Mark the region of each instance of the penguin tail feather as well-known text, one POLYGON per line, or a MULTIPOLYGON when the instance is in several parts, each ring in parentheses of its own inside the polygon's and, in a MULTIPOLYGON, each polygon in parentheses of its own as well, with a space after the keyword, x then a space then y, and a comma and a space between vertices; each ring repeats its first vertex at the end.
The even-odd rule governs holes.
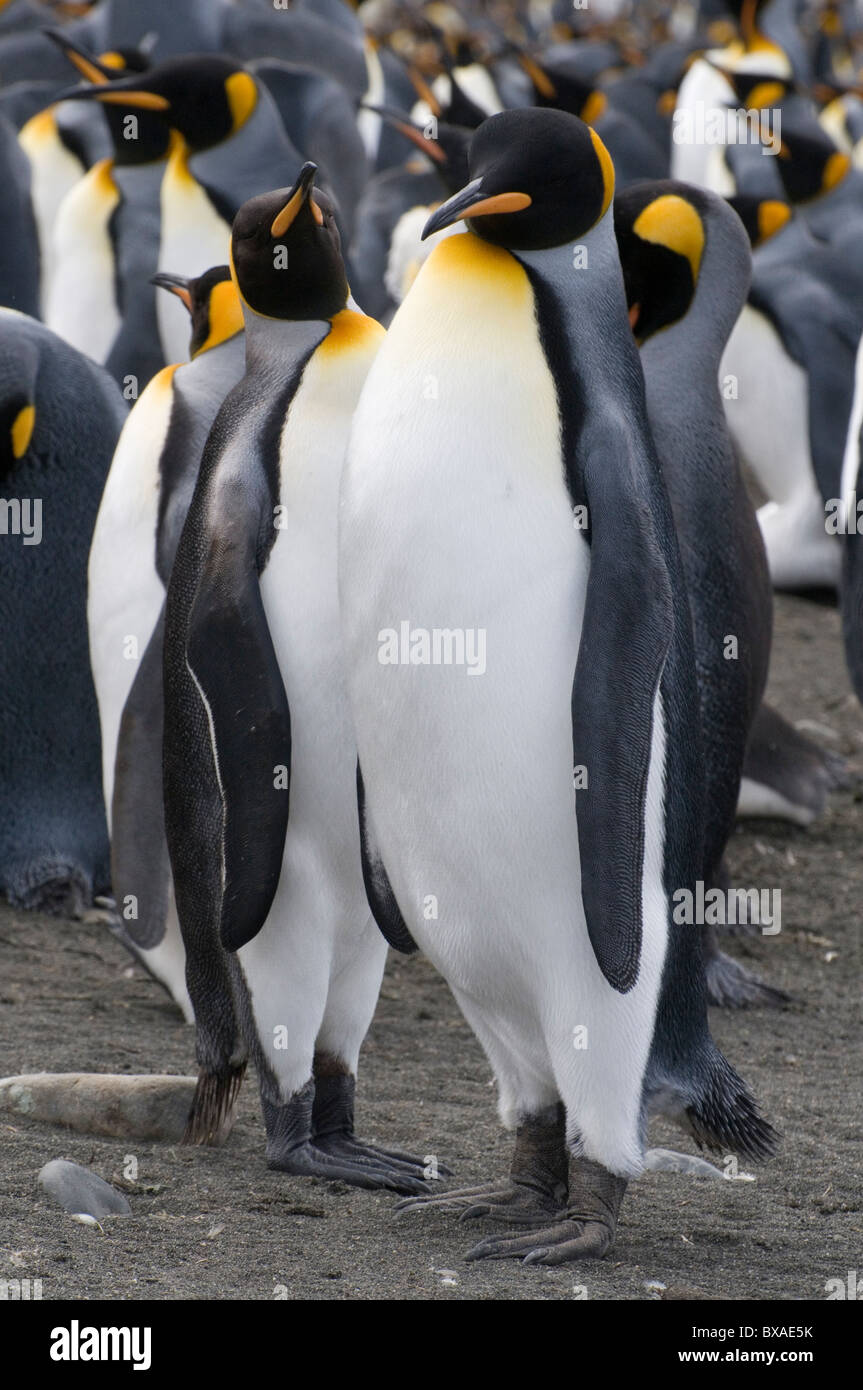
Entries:
POLYGON ((725 1153, 729 1152, 754 1161, 764 1161, 774 1154, 778 1146, 780 1135, 761 1113, 757 1102, 746 1084, 720 1052, 715 1048, 708 1080, 697 1101, 685 1110, 698 1146, 725 1153))
POLYGON ((237 1066, 228 1065, 215 1071, 201 1067, 182 1142, 183 1145, 195 1145, 219 1146, 224 1143, 233 1125, 235 1107, 247 1066, 244 1060, 237 1066))

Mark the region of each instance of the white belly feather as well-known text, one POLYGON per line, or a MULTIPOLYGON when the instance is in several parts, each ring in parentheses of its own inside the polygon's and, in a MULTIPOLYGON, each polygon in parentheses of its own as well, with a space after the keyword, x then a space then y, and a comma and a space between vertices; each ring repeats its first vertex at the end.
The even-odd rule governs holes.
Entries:
POLYGON ((159 486, 159 462, 168 430, 173 396, 171 385, 173 368, 165 368, 151 381, 130 414, 118 440, 95 525, 88 566, 88 620, 91 662, 99 709, 102 736, 103 786, 110 832, 116 750, 122 712, 166 595, 155 565, 159 486))
POLYGON ((532 299, 522 270, 478 279, 445 253, 468 238, 455 237, 437 247, 397 316, 369 377, 356 415, 344 485, 340 579, 351 696, 374 836, 411 933, 451 985, 496 1069, 504 1121, 563 1095, 572 1132, 581 1131, 588 1152, 619 1171, 638 1170, 637 1113, 665 945, 661 876, 662 731, 657 726, 651 783, 656 812, 647 838, 653 885, 645 890, 646 939, 640 981, 626 997, 615 993, 600 974, 583 919, 572 771, 571 693, 590 564, 590 549, 577 530, 564 480, 554 387, 532 320, 532 299), (413 629, 484 629, 487 669, 472 676, 466 666, 381 665, 379 633, 408 621, 413 629), (575 1050, 574 1029, 584 1025, 590 1039, 588 1050, 575 1050))

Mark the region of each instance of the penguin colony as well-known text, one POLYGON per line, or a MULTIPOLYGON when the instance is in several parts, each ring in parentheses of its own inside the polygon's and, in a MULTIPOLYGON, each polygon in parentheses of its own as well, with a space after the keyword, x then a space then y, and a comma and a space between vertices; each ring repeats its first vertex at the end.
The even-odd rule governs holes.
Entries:
POLYGON ((552 1265, 610 1250, 626 1185, 642 1172, 650 1115, 675 1116, 702 1146, 760 1161, 778 1137, 709 1031, 707 1004, 771 1007, 787 997, 724 952, 714 926, 677 920, 678 894, 728 886, 723 854, 737 815, 772 815, 807 825, 822 811, 842 769, 765 703, 774 588, 837 590, 852 681, 863 699, 863 579, 856 497, 863 494, 863 14, 838 0, 568 4, 298 0, 97 1, 1 0, 0 153, 6 202, 0 249, 0 446, 3 462, 0 888, 14 905, 73 916, 101 903, 117 935, 194 1023, 199 1078, 186 1141, 224 1140, 249 1058, 257 1071, 270 1168, 402 1193, 411 1212, 436 1206, 503 1225, 468 1254, 552 1265), (360 1049, 375 1010, 388 948, 424 952, 447 982, 492 1066, 502 1123, 515 1134, 511 1174, 474 1189, 433 1184, 421 1158, 356 1137, 353 1101, 360 1049))

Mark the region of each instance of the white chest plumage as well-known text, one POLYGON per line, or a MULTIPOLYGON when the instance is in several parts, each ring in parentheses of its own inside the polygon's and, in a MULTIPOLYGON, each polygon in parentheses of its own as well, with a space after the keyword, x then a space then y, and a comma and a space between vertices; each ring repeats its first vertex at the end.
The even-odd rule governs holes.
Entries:
POLYGON ((116 296, 115 253, 110 231, 111 218, 122 198, 112 176, 110 160, 102 160, 74 185, 60 206, 52 240, 51 256, 54 267, 47 301, 46 324, 55 332, 99 363, 105 363, 122 323, 116 296))
MULTIPOLYGON (((462 812, 484 839, 493 873, 510 874, 501 822, 546 788, 541 801, 561 815, 572 817, 569 703, 589 561, 588 547, 574 531, 572 510, 564 483, 554 385, 532 323, 533 299, 525 274, 512 258, 469 237, 458 237, 435 251, 395 321, 368 381, 356 417, 343 500, 342 590, 349 658, 362 739, 388 741, 394 762, 372 755, 369 777, 393 781, 369 788, 371 801, 391 807, 391 826, 375 825, 384 842, 392 833, 397 898, 422 923, 423 878, 432 862, 448 863, 457 896, 476 873, 475 844, 461 841, 458 825, 462 812), (463 665, 434 665, 434 633, 462 633, 463 665), (389 664, 386 633, 401 633, 408 623, 416 658, 389 664), (404 820, 399 788, 415 777, 428 792, 413 803, 410 823, 404 820), (460 781, 459 806, 449 825, 438 824, 435 808, 460 781), (429 665, 420 650, 422 633, 429 633, 429 665), (536 708, 546 708, 545 728, 536 727, 536 708), (473 273, 477 257, 489 268, 487 275, 473 273)), ((430 922, 423 946, 434 960, 442 939, 461 929, 450 916, 430 922)))
MULTIPOLYGON (((189 277, 199 276, 212 266, 227 264, 229 256, 230 227, 217 212, 203 188, 190 172, 186 155, 181 149, 170 156, 161 187, 161 226, 158 270, 189 277)), ((157 311, 160 339, 167 362, 184 362, 188 355, 188 316, 183 306, 173 294, 157 295, 157 311)))
POLYGON ((103 754, 103 787, 110 831, 115 758, 122 711, 163 604, 165 591, 156 569, 156 542, 160 485, 159 462, 168 433, 173 399, 172 379, 174 368, 165 368, 153 379, 130 414, 119 439, 99 509, 90 553, 88 575, 88 619, 91 661, 100 714, 103 754))
MULTIPOLYGON (((645 949, 642 977, 628 996, 617 995, 604 981, 589 943, 582 908, 572 760, 571 692, 590 568, 590 549, 577 528, 565 481, 555 386, 539 341, 529 280, 515 259, 468 236, 451 238, 436 249, 394 321, 366 385, 355 419, 343 486, 340 582, 349 682, 372 835, 411 933, 446 977, 494 1065, 506 1122, 563 1094, 593 1153, 624 1172, 639 1166, 638 1106, 665 943, 663 928, 645 949), (573 1031, 583 1024, 593 1038, 589 1062, 573 1050, 573 1031), (620 1111, 604 1114, 601 1095, 611 1085, 622 1099, 620 1111)), ((662 924, 662 719, 657 705, 648 830, 646 910, 662 924)))

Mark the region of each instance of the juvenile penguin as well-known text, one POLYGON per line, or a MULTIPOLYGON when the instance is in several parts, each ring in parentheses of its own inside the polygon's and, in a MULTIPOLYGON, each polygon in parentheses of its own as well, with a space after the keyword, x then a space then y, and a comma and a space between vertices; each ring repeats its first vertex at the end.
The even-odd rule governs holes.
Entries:
POLYGON ((4 697, 0 705, 0 759, 4 791, 0 808, 0 889, 15 904, 75 916, 108 887, 108 846, 100 783, 99 723, 87 648, 86 599, 87 554, 105 478, 126 411, 119 389, 106 373, 35 320, 5 308, 0 313, 0 622, 3 634, 0 673, 4 697))
POLYGON ((102 732, 103 791, 111 845, 112 886, 119 915, 119 937, 173 996, 191 1023, 193 1016, 184 974, 184 953, 176 916, 164 828, 161 764, 164 600, 173 562, 209 429, 224 398, 244 373, 243 313, 227 265, 190 281, 162 274, 158 283, 179 297, 191 316, 190 362, 164 368, 150 383, 132 409, 118 441, 95 526, 89 560, 88 617, 91 660, 102 732))
POLYGON ((367 887, 380 928, 399 949, 420 946, 445 977, 494 1068, 502 1121, 517 1132, 511 1182, 440 1199, 473 1214, 538 1226, 531 1234, 480 1242, 468 1258, 515 1256, 550 1265, 610 1249, 626 1182, 642 1170, 647 1113, 658 1106, 687 1119, 701 1140, 758 1156, 770 1149, 771 1131, 708 1033, 705 982, 697 934, 671 920, 671 894, 701 874, 703 805, 698 700, 688 603, 670 509, 653 447, 612 222, 613 166, 597 134, 567 112, 531 109, 498 114, 478 128, 469 151, 470 182, 428 220, 429 233, 463 217, 471 230, 438 244, 398 312, 366 383, 355 417, 342 491, 340 588, 349 683, 359 750, 359 787, 367 887))
POLYGON ((353 1099, 359 1050, 376 1006, 386 951, 364 896, 356 806, 356 761, 340 644, 336 571, 338 488, 350 420, 365 375, 383 336, 381 327, 351 307, 331 200, 313 188, 315 166, 307 163, 294 187, 253 198, 238 212, 232 231, 232 265, 246 320, 247 374, 227 398, 211 430, 171 579, 166 617, 164 766, 166 822, 178 911, 187 953, 187 978, 198 1027, 199 1087, 189 1138, 203 1139, 229 1112, 248 1049, 257 1064, 270 1167, 409 1192, 425 1190, 421 1162, 363 1144, 353 1136, 353 1099))
MULTIPOLYGON (((772 593, 763 540, 726 424, 719 384, 719 365, 724 346, 747 297, 752 269, 749 243, 739 218, 722 199, 686 184, 666 181, 636 184, 617 196, 615 222, 629 309, 645 379, 648 417, 671 501, 692 613, 705 760, 707 811, 702 881, 711 888, 721 885, 723 853, 733 829, 750 730, 767 682, 772 629, 772 593)), ((714 927, 703 927, 710 1002, 736 1006, 781 1002, 785 996, 763 985, 734 960, 719 952, 714 927)))

